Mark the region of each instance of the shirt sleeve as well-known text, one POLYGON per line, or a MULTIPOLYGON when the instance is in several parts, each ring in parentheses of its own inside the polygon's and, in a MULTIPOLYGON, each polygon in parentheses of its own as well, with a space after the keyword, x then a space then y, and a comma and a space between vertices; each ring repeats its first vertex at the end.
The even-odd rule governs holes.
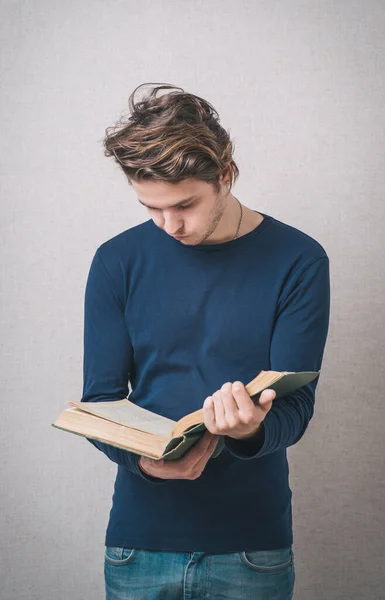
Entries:
MULTIPOLYGON (((326 254, 314 260, 289 282, 284 298, 278 303, 270 346, 270 357, 271 371, 320 371, 328 332, 330 308, 330 280, 328 256, 326 254)), ((261 428, 255 436, 242 441, 225 436, 225 445, 233 455, 245 459, 258 458, 293 445, 302 438, 314 413, 315 392, 320 376, 290 395, 272 401, 272 407, 265 417, 261 428)))
MULTIPOLYGON (((118 400, 128 397, 129 389, 128 383, 133 359, 133 351, 125 319, 124 309, 124 299, 120 297, 115 284, 97 250, 91 264, 86 285, 84 307, 83 376, 83 389, 81 402, 93 402, 118 400)), ((139 455, 95 440, 87 438, 93 445, 101 451, 112 461, 126 468, 150 482, 155 483, 166 483, 167 480, 152 477, 141 470, 138 463, 139 455)))

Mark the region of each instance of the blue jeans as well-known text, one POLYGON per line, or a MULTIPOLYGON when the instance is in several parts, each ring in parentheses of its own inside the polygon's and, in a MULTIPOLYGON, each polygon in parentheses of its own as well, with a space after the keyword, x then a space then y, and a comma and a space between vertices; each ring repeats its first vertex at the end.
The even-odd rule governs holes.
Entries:
POLYGON ((178 552, 155 551, 115 547, 106 547, 104 569, 106 592, 106 600, 288 600, 292 600, 295 578, 293 547, 266 551, 244 551, 228 553, 178 552))

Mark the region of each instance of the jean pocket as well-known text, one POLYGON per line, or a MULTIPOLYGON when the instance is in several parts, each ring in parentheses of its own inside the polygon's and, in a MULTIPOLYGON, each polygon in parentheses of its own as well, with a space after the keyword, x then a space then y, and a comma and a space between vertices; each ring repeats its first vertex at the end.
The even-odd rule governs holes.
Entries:
POLYGON ((239 553, 240 559, 245 566, 255 571, 268 573, 279 572, 293 566, 294 555, 291 547, 282 549, 263 551, 243 551, 239 553))
POLYGON ((133 561, 135 556, 136 550, 132 548, 118 547, 107 546, 105 550, 105 562, 111 565, 116 566, 123 566, 128 564, 133 561))

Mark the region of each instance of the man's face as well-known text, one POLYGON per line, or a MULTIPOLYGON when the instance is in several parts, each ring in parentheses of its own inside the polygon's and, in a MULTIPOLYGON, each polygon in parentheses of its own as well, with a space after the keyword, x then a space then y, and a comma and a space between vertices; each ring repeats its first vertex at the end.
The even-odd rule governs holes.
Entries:
POLYGON ((132 186, 136 191, 139 202, 146 206, 151 218, 158 227, 162 229, 169 235, 174 237, 183 244, 194 245, 205 242, 210 243, 209 238, 216 228, 223 214, 226 204, 225 194, 228 190, 222 183, 220 194, 215 193, 213 185, 199 180, 190 178, 175 184, 159 181, 139 181, 131 179, 132 186))

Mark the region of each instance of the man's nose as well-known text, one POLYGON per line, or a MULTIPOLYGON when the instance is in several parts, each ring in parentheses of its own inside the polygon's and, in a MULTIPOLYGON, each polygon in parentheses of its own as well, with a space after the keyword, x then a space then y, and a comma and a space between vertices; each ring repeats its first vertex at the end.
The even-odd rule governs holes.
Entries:
POLYGON ((168 215, 164 214, 164 223, 163 227, 166 232, 170 235, 176 235, 181 228, 182 223, 180 217, 178 217, 178 215, 173 214, 175 215, 170 214, 168 215))

